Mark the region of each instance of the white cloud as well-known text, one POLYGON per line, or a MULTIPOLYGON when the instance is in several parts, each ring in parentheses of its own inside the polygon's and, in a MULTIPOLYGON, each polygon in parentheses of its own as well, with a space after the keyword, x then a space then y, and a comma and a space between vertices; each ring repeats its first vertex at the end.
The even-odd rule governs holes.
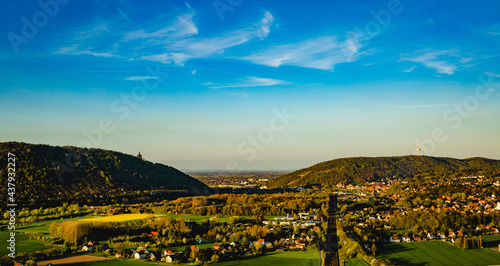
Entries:
POLYGON ((143 29, 138 30, 130 32, 125 34, 124 41, 129 41, 139 39, 148 39, 148 41, 157 44, 160 42, 172 42, 179 38, 181 38, 198 34, 198 29, 192 19, 194 15, 194 12, 189 12, 178 16, 173 24, 165 27, 156 31, 148 33, 143 29))
POLYGON ((165 43, 164 46, 167 51, 163 53, 144 56, 140 58, 144 60, 159 61, 167 64, 172 62, 178 65, 183 65, 185 61, 197 58, 205 58, 214 55, 223 53, 225 49, 237 46, 250 41, 256 38, 265 38, 269 34, 274 18, 270 13, 266 11, 263 18, 254 26, 234 31, 219 37, 205 38, 182 38, 170 43, 165 43))
POLYGON ((493 23, 479 30, 479 32, 491 35, 500 35, 500 24, 498 23, 493 23))
POLYGON ((500 74, 496 74, 492 72, 486 72, 485 74, 489 76, 496 77, 500 77, 500 74))
POLYGON ((110 57, 117 58, 124 58, 120 56, 109 52, 92 52, 91 49, 93 48, 89 48, 85 50, 79 51, 78 49, 78 45, 72 45, 74 46, 67 47, 63 47, 56 51, 55 54, 72 55, 89 55, 99 57, 105 57, 112 58, 110 57))
POLYGON ((408 73, 413 71, 416 67, 417 66, 413 66, 407 69, 401 71, 404 72, 408 73))
POLYGON ((431 51, 417 52, 418 55, 410 55, 406 54, 401 56, 401 59, 407 61, 416 62, 420 63, 429 68, 436 70, 437 73, 447 74, 449 75, 453 74, 457 68, 455 65, 445 60, 439 59, 441 57, 457 57, 456 52, 458 50, 443 50, 441 51, 431 51))
POLYGON ((210 82, 207 82, 203 83, 203 85, 213 89, 228 88, 236 88, 255 87, 272 86, 276 85, 289 84, 289 82, 281 80, 267 78, 253 77, 247 77, 245 78, 240 80, 240 82, 236 83, 224 83, 218 84, 210 82))
POLYGON ((151 79, 158 79, 158 77, 146 76, 133 76, 125 78, 125 80, 135 81, 139 81, 151 79))
POLYGON ((233 92, 229 93, 229 94, 242 97, 245 98, 249 97, 248 96, 248 94, 243 92, 233 92))
POLYGON ((79 35, 74 38, 76 40, 83 40, 97 37, 98 36, 102 35, 105 33, 109 33, 109 31, 108 27, 106 23, 101 23, 103 24, 98 24, 93 27, 90 29, 81 30, 78 34, 79 35))
POLYGON ((266 50, 258 52, 248 56, 243 57, 240 59, 259 64, 269 66, 278 67, 282 65, 287 65, 326 70, 332 70, 336 64, 357 61, 361 53, 358 52, 360 47, 358 46, 353 38, 349 38, 343 41, 339 41, 336 37, 330 36, 324 36, 317 38, 289 44, 271 47, 266 50))

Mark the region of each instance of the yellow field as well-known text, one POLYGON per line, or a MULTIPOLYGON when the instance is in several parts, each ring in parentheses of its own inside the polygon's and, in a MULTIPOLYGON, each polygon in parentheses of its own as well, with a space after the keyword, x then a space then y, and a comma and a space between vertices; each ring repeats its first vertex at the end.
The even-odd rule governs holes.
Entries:
POLYGON ((148 214, 118 214, 120 215, 106 216, 82 219, 78 221, 89 222, 120 222, 136 220, 143 219, 147 218, 151 216, 160 217, 164 216, 162 215, 148 214))

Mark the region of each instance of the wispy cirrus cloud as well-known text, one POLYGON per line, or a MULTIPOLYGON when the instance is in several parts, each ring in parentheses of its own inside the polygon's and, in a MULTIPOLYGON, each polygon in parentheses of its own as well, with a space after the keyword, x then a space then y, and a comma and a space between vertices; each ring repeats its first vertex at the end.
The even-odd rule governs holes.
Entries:
POLYGON ((247 56, 241 57, 240 59, 252 62, 252 63, 275 67, 286 65, 325 70, 332 70, 336 64, 356 61, 361 54, 357 45, 354 39, 348 38, 343 41, 339 41, 335 36, 325 36, 317 38, 289 44, 274 46, 262 51, 257 52, 247 56))
POLYGON ((401 55, 401 59, 407 61, 420 63, 428 68, 434 69, 438 73, 446 74, 451 75, 457 70, 457 66, 454 64, 449 62, 449 60, 456 60, 458 50, 443 50, 439 51, 421 51, 414 54, 405 54, 401 55), (447 59, 443 59, 444 56, 447 59))
POLYGON ((207 82, 202 85, 208 86, 208 87, 213 89, 228 88, 235 88, 258 87, 270 86, 288 84, 291 82, 269 78, 253 77, 247 77, 243 79, 238 80, 240 81, 239 82, 233 83, 215 83, 207 82))
POLYGON ((72 45, 74 46, 67 47, 63 47, 54 52, 55 54, 70 55, 89 55, 98 57, 117 58, 123 58, 122 56, 108 52, 94 52, 92 51, 92 47, 86 48, 84 50, 80 50, 78 45, 72 45))
MULTIPOLYGON (((108 34, 104 36, 95 36, 88 34, 88 38, 78 38, 73 36, 67 42, 72 43, 56 50, 54 54, 75 55, 90 55, 100 57, 117 57, 132 60, 145 60, 161 62, 167 64, 174 64, 182 66, 185 62, 191 59, 207 58, 216 55, 224 54, 225 50, 257 39, 263 39, 270 33, 274 18, 270 12, 266 11, 260 20, 250 26, 214 37, 198 37, 198 28, 193 19, 195 15, 194 11, 187 5, 189 9, 176 17, 171 23, 166 26, 159 28, 150 27, 132 31, 120 31, 115 29, 121 28, 117 22, 98 29, 108 34)), ((136 24, 131 21, 127 19, 121 19, 120 23, 126 22, 136 24)), ((121 10, 120 18, 127 16, 121 10)))
POLYGON ((498 74, 491 72, 486 72, 485 74, 489 76, 496 77, 500 77, 500 74, 498 74))
POLYGON ((125 80, 134 81, 139 81, 153 79, 157 79, 160 77, 146 76, 133 76, 125 78, 125 80))
POLYGON ((491 24, 478 30, 480 33, 492 35, 500 35, 500 24, 498 23, 495 23, 491 24))
POLYGON ((401 71, 407 73, 408 73, 413 71, 416 67, 417 66, 413 66, 407 69, 401 71))
POLYGON ((157 61, 168 64, 173 62, 177 65, 182 65, 186 61, 192 59, 209 57, 213 55, 222 54, 226 49, 246 43, 257 38, 265 38, 269 34, 274 18, 271 13, 266 11, 263 18, 259 22, 253 26, 231 32, 218 37, 204 38, 184 38, 165 45, 167 52, 156 54, 143 56, 139 59, 157 61))
POLYGON ((178 16, 177 17, 173 24, 167 26, 155 31, 147 33, 145 29, 142 29, 126 33, 124 37, 124 41, 128 41, 140 39, 148 39, 148 42, 152 42, 157 44, 161 42, 172 42, 177 39, 198 34, 198 29, 196 25, 193 21, 194 12, 190 11, 190 12, 185 13, 178 16))

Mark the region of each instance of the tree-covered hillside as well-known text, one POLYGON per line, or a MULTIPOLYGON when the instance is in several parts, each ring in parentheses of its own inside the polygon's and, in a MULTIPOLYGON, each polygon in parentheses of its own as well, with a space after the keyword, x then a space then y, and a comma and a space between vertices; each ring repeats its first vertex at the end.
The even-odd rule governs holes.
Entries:
POLYGON ((209 193, 209 188, 201 182, 169 166, 151 162, 129 155, 109 150, 68 147, 57 147, 45 145, 38 145, 15 142, 0 143, 0 169, 2 198, 1 196, 2 207, 7 199, 8 152, 14 154, 16 163, 15 198, 18 203, 36 205, 43 203, 75 202, 93 204, 101 202, 108 203, 109 201, 99 199, 115 198, 119 202, 124 199, 134 202, 133 196, 142 197, 152 195, 156 193, 178 193, 190 195, 200 195, 209 193))
POLYGON ((372 181, 380 181, 381 179, 406 178, 425 176, 457 175, 500 175, 500 161, 482 158, 473 158, 461 160, 450 158, 443 158, 424 156, 404 156, 400 157, 364 157, 346 158, 323 162, 279 177, 270 181, 269 187, 294 187, 303 186, 311 184, 319 184, 325 186, 333 185, 339 182, 346 183, 362 183, 372 181))

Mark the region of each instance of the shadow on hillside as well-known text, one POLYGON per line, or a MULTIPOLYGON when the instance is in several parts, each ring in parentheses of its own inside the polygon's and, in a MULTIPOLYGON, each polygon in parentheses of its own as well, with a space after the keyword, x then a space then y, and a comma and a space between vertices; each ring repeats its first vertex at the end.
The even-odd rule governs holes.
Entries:
POLYGON ((405 266, 403 265, 414 266, 423 266, 429 264, 424 262, 418 263, 413 262, 409 259, 405 257, 395 256, 393 255, 396 253, 409 252, 413 252, 411 251, 417 249, 415 248, 411 248, 405 245, 397 244, 388 244, 390 245, 385 245, 383 249, 381 250, 380 251, 380 255, 376 256, 382 259, 388 259, 395 264, 405 266))

